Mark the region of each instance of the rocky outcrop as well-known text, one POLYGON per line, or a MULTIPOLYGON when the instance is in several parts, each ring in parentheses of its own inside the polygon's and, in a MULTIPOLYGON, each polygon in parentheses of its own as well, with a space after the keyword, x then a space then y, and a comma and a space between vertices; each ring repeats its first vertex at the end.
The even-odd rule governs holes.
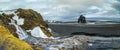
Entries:
POLYGON ((81 15, 80 16, 78 19, 78 23, 86 23, 86 19, 85 16, 81 15))
MULTIPOLYGON (((34 27, 39 26, 42 30, 48 37, 52 36, 51 32, 49 32, 48 28, 47 30, 48 26, 46 22, 45 22, 39 12, 38 14, 37 12, 32 10, 33 9, 22 9, 20 8, 18 9, 14 11, 13 10, 13 13, 12 13, 7 14, 5 13, 0 14, 0 21, 2 25, 9 29, 12 34, 17 37, 19 36, 17 35, 15 26, 11 25, 8 24, 12 21, 9 20, 12 19, 14 15, 15 14, 12 14, 14 13, 18 13, 17 14, 19 17, 20 18, 26 19, 24 20, 24 24, 23 25, 19 25, 25 30, 32 30, 34 27)), ((27 33, 30 35, 30 32, 27 33)))
MULTIPOLYGON (((18 8, 20 9, 11 10, 13 11, 9 11, 5 12, 7 11, 2 11, 2 13, 0 15, 0 50, 34 50, 32 49, 39 50, 44 50, 40 47, 37 47, 37 46, 33 44, 36 42, 30 43, 30 39, 31 40, 38 38, 39 37, 34 37, 31 35, 32 33, 36 35, 35 33, 37 33, 42 36, 44 37, 45 35, 47 38, 52 37, 52 33, 48 30, 48 26, 46 22, 45 22, 40 14, 35 11, 34 11, 31 9, 24 9, 18 8), (4 30, 8 30, 6 31, 2 31, 2 29, 4 30), (22 41, 23 40, 25 41, 22 41), (30 44, 27 44, 28 43, 30 44)), ((41 38, 40 36, 39 38, 41 38)))

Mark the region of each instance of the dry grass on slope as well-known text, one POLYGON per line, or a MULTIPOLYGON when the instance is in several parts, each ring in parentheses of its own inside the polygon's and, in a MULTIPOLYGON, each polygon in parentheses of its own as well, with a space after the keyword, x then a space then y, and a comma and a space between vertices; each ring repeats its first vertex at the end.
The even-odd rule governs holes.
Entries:
POLYGON ((12 35, 6 28, 3 27, 5 26, 0 25, 0 50, 33 50, 30 45, 25 42, 20 40, 12 35))

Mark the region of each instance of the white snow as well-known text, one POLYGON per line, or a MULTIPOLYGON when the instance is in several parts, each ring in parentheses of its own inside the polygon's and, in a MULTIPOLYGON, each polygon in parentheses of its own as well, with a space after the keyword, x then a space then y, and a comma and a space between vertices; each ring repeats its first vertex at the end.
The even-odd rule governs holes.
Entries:
POLYGON ((31 30, 26 30, 26 32, 31 32, 31 30))
POLYGON ((52 47, 48 47, 50 48, 46 48, 45 50, 60 50, 58 48, 52 47))
POLYGON ((19 19, 19 17, 14 13, 15 16, 11 19, 11 23, 8 23, 15 26, 16 28, 16 32, 21 40, 22 40, 28 37, 27 33, 18 25, 22 25, 24 22, 24 20, 23 19, 19 19), (17 24, 14 22, 17 21, 17 24), (22 22, 21 23, 21 21, 22 21, 22 22))
POLYGON ((77 40, 73 40, 74 45, 78 45, 79 42, 77 40))
POLYGON ((8 23, 15 26, 17 31, 16 32, 21 40, 22 40, 28 37, 27 33, 24 31, 23 30, 20 26, 15 23, 15 22, 16 21, 11 19, 11 23, 8 23))
POLYGON ((49 39, 55 39, 52 35, 49 39))
POLYGON ((50 28, 47 29, 51 32, 52 32, 52 29, 50 28))
POLYGON ((93 44, 91 43, 89 43, 88 46, 93 46, 93 44))
POLYGON ((24 18, 20 18, 14 13, 15 16, 12 18, 17 21, 17 25, 23 25, 24 23, 24 18))
POLYGON ((43 32, 39 26, 35 27, 31 32, 31 35, 35 37, 48 38, 43 32))
POLYGON ((11 14, 15 12, 13 11, 7 11, 7 12, 3 10, 4 11, 0 12, 0 14, 4 13, 7 14, 11 14))

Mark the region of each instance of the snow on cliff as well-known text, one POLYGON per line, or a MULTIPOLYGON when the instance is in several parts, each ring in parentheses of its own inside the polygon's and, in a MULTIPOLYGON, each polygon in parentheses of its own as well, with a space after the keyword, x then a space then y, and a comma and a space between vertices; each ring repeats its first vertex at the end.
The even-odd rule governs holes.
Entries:
POLYGON ((31 31, 31 35, 35 37, 48 38, 43 32, 41 28, 37 26, 38 27, 36 27, 32 30, 31 31))

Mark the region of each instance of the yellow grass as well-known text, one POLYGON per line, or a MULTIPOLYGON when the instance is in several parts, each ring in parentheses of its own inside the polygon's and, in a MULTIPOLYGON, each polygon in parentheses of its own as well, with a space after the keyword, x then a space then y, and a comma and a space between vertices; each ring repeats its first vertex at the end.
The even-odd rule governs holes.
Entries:
POLYGON ((33 50, 30 45, 25 42, 21 40, 20 40, 12 35, 8 30, 1 25, 0 26, 0 47, 4 48, 4 50, 33 50))

